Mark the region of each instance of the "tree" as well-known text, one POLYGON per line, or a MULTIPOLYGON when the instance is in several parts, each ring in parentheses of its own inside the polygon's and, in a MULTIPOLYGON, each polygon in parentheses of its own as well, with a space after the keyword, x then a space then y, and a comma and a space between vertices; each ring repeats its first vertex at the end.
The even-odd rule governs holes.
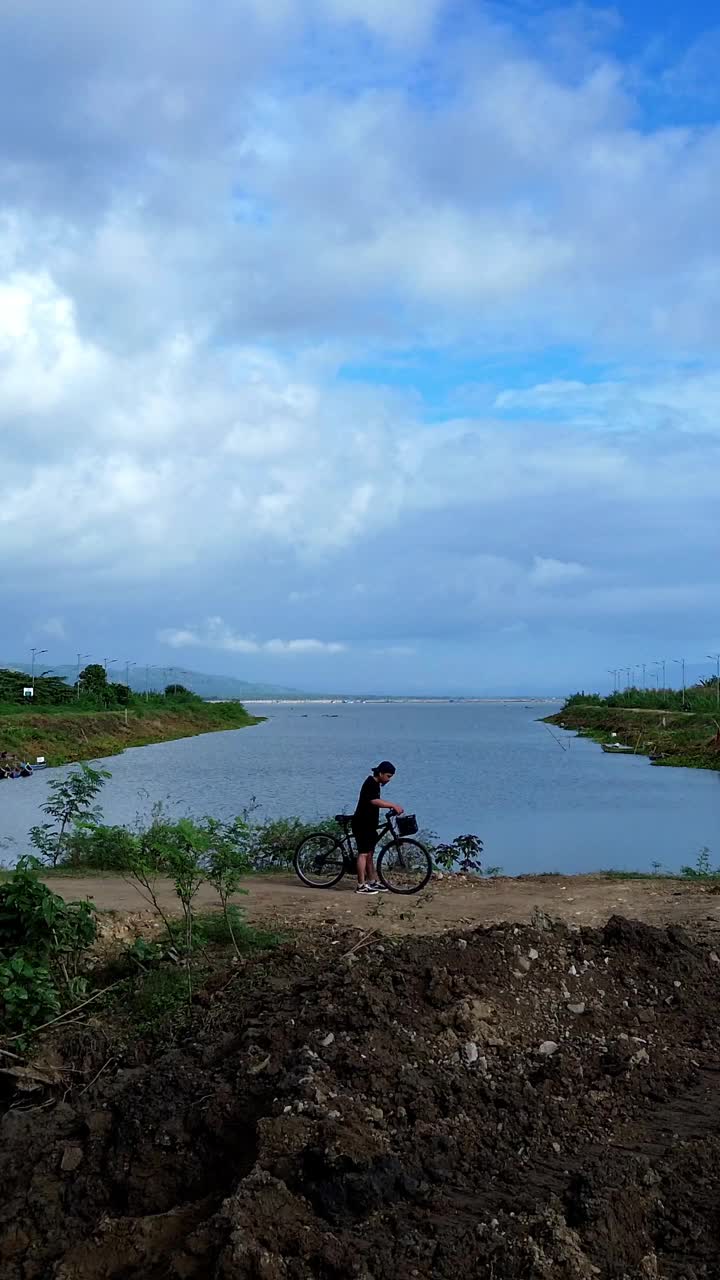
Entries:
POLYGON ((181 684, 175 683, 166 686, 164 692, 167 697, 193 697, 191 691, 181 684))
POLYGON ((112 683, 108 686, 109 696, 111 701, 121 706, 128 706, 131 700, 131 690, 127 684, 117 683, 112 683))
POLYGON ((101 820, 103 811, 92 803, 111 774, 106 770, 99 770, 82 763, 78 769, 69 773, 63 778, 54 780, 49 787, 49 798, 40 808, 55 822, 34 826, 30 832, 30 841, 42 856, 56 866, 66 854, 71 830, 86 826, 96 826, 101 820))
POLYGON ((84 668, 80 673, 79 677, 81 692, 88 696, 106 701, 108 689, 107 674, 102 664, 94 663, 84 668))

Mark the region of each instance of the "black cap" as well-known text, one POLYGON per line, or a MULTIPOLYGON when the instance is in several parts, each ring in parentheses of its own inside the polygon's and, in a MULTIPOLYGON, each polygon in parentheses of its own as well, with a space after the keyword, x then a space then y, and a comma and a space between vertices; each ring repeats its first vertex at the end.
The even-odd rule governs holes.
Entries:
POLYGON ((395 766, 389 761, 385 760, 375 767, 373 771, 376 774, 381 773, 394 774, 396 771, 395 766))

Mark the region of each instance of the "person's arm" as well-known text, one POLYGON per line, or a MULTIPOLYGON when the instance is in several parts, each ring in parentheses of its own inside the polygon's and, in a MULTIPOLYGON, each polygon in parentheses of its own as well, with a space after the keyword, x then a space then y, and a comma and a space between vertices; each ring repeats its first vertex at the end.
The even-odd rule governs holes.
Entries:
POLYGON ((394 811, 399 817, 404 812, 403 807, 392 802, 386 801, 381 798, 371 800, 370 804, 381 809, 389 809, 394 811))

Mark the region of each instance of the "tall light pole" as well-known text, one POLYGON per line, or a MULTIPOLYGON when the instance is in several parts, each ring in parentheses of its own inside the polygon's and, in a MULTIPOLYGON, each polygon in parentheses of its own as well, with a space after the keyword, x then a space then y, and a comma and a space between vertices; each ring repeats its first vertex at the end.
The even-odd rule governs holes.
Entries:
POLYGON ((618 673, 618 669, 608 669, 608 673, 613 676, 614 680, 614 692, 617 692, 618 673))
MULTIPOLYGON (((129 694, 130 687, 129 684, 129 674, 130 668, 136 666, 136 662, 132 662, 127 659, 125 663, 126 671, 126 686, 128 689, 128 696, 129 694)), ((129 701, 129 695, 128 698, 129 701)))
POLYGON ((85 654, 77 653, 77 682, 76 697, 79 701, 80 693, 80 677, 81 663, 92 655, 88 653, 85 654))
POLYGON ((48 650, 34 647, 31 650, 32 657, 31 676, 31 686, 33 690, 33 694, 34 696, 35 682, 35 665, 36 657, 43 654, 47 654, 48 650))
POLYGON ((643 683, 642 686, 644 690, 646 687, 646 668, 647 664, 642 662, 642 679, 643 683))
POLYGON ((666 685, 666 659, 660 660, 655 660, 652 665, 662 666, 662 686, 664 690, 667 686, 666 685))
POLYGON ((676 664, 681 665, 682 673, 682 707, 685 708, 686 696, 685 662, 684 658, 671 660, 676 664))
POLYGON ((106 677, 107 677, 107 673, 108 665, 113 664, 119 660, 116 658, 111 658, 105 657, 103 661, 104 668, 106 677))
POLYGON ((716 663, 716 698, 718 710, 720 710, 720 653, 714 653, 716 654, 707 655, 710 660, 714 660, 716 663))

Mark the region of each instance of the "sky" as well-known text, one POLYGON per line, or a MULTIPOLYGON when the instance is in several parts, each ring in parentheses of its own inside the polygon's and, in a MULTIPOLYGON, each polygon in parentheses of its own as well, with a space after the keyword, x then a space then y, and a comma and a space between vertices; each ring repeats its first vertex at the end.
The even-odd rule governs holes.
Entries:
POLYGON ((632 0, 617 7, 453 0, 133 0, 101 6, 93 0, 2 0, 0 25, 0 662, 46 647, 45 664, 73 662, 77 652, 221 673, 321 692, 548 694, 613 687, 612 670, 666 659, 668 679, 710 674, 720 643, 718 528, 720 433, 720 25, 711 3, 632 0))

